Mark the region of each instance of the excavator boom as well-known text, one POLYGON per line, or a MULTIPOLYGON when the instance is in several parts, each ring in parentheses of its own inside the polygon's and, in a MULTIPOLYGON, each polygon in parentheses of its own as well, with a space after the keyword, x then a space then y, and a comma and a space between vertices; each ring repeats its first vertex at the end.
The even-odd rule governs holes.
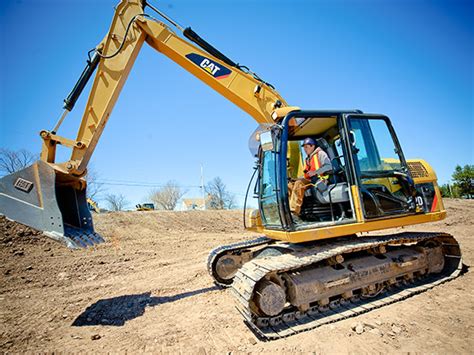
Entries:
POLYGON ((272 113, 276 109, 288 106, 286 102, 271 85, 265 82, 245 67, 239 66, 200 37, 190 28, 183 29, 151 5, 133 0, 122 0, 115 9, 115 13, 108 33, 103 40, 95 49, 74 89, 64 101, 64 112, 53 130, 41 130, 42 146, 40 160, 29 167, 0 179, 0 213, 12 219, 42 231, 49 236, 65 242, 69 247, 83 247, 102 242, 102 238, 94 232, 91 214, 87 207, 85 174, 89 162, 142 45, 146 43, 169 58, 245 111, 259 123, 273 123, 272 113), (96 72, 78 132, 75 140, 59 136, 58 131, 68 112, 72 110, 79 96, 94 72, 96 72), (185 39, 180 37, 164 23, 153 18, 143 11, 147 5, 182 31, 185 39), (58 143, 71 149, 71 158, 65 162, 56 162, 56 148, 58 143))

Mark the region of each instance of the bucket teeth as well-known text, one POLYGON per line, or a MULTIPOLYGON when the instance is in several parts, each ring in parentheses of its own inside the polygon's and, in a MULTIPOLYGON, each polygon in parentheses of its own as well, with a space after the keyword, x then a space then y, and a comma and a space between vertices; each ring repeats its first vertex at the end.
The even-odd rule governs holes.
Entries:
POLYGON ((76 228, 69 226, 65 226, 65 235, 54 232, 44 232, 45 235, 60 242, 65 243, 67 247, 72 249, 87 248, 106 241, 97 233, 93 231, 86 231, 76 228))
POLYGON ((97 233, 93 231, 84 231, 80 229, 68 226, 66 226, 65 233, 65 238, 67 238, 74 243, 79 247, 86 248, 93 245, 103 243, 104 239, 97 233))

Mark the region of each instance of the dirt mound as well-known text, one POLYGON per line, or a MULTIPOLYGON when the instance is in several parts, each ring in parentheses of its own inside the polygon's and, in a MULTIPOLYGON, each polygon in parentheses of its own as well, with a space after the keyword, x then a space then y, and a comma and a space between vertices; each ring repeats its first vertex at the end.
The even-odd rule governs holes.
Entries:
POLYGON ((19 223, 8 220, 5 216, 0 216, 0 243, 2 244, 11 245, 21 243, 25 243, 29 244, 34 243, 38 240, 43 239, 40 237, 41 232, 31 228, 23 225, 19 223))
MULTIPOLYGON (((0 352, 95 352, 204 353, 253 352, 280 353, 298 352, 311 353, 370 352, 387 353, 402 352, 471 353, 473 348, 474 312, 470 301, 474 288, 473 272, 469 272, 462 277, 404 301, 356 317, 284 339, 270 342, 259 342, 245 325, 235 308, 231 293, 214 287, 205 267, 205 260, 212 247, 256 236, 242 230, 241 211, 154 212, 125 212, 94 215, 97 231, 106 237, 107 242, 93 248, 82 250, 70 250, 26 227, 0 217, 0 299, 2 320, 0 324, 0 352)), ((448 218, 439 222, 408 227, 402 230, 441 231, 453 234, 460 241, 466 264, 474 263, 474 242, 472 238, 474 219, 474 201, 446 200, 448 218)))
POLYGON ((203 211, 195 211, 164 211, 122 212, 94 214, 94 222, 97 229, 107 230, 116 227, 133 229, 139 227, 148 229, 154 232, 168 232, 172 233, 193 232, 237 232, 243 230, 242 215, 242 211, 213 211, 209 210, 203 211))

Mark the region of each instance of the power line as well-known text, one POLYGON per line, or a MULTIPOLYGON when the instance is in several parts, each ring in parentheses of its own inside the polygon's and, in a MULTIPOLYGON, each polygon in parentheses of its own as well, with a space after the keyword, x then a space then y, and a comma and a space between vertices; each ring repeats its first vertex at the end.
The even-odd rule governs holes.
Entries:
MULTIPOLYGON (((168 184, 149 182, 132 181, 120 180, 97 180, 96 182, 100 184, 106 185, 125 186, 149 187, 164 187, 168 184)), ((179 187, 184 188, 200 188, 200 186, 198 185, 179 185, 179 187)))
MULTIPOLYGON (((161 183, 145 182, 125 180, 107 179, 102 180, 98 180, 94 182, 105 185, 118 186, 138 187, 161 188, 168 185, 161 183)), ((198 189, 202 189, 202 185, 177 185, 181 188, 198 189)), ((245 196, 245 194, 239 192, 229 191, 233 194, 239 196, 245 196)))

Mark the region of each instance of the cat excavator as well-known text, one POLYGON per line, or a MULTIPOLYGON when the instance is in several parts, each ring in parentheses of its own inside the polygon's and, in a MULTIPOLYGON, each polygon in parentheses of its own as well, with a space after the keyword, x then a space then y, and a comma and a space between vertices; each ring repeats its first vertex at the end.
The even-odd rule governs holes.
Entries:
POLYGON ((116 7, 110 30, 101 43, 90 52, 86 67, 72 91, 64 101, 64 110, 54 129, 41 131, 42 147, 40 159, 31 166, 0 179, 0 213, 10 219, 37 229, 72 248, 92 246, 105 240, 94 229, 91 214, 87 206, 85 176, 88 164, 141 47, 145 43, 169 58, 249 114, 260 125, 250 137, 249 146, 256 159, 254 192, 258 199, 258 209, 244 213, 244 227, 261 235, 257 238, 215 248, 208 256, 207 267, 215 283, 223 287, 230 287, 235 296, 237 308, 250 328, 262 339, 277 339, 378 308, 426 290, 460 275, 462 268, 461 250, 454 237, 446 233, 414 232, 383 233, 386 229, 442 220, 446 215, 435 172, 427 162, 421 159, 406 160, 390 119, 384 114, 365 113, 359 110, 305 110, 287 104, 274 87, 248 68, 231 60, 189 28, 184 28, 145 0, 122 0, 116 7), (289 183, 301 177, 305 168, 301 141, 312 137, 332 161, 327 183, 308 186, 305 190, 300 215, 294 216, 289 205, 289 183), (60 136, 57 131, 95 71, 95 75, 76 139, 60 136), (71 148, 71 158, 65 162, 55 162, 57 144, 71 148), (159 15, 162 20, 158 20, 145 10, 159 15))

